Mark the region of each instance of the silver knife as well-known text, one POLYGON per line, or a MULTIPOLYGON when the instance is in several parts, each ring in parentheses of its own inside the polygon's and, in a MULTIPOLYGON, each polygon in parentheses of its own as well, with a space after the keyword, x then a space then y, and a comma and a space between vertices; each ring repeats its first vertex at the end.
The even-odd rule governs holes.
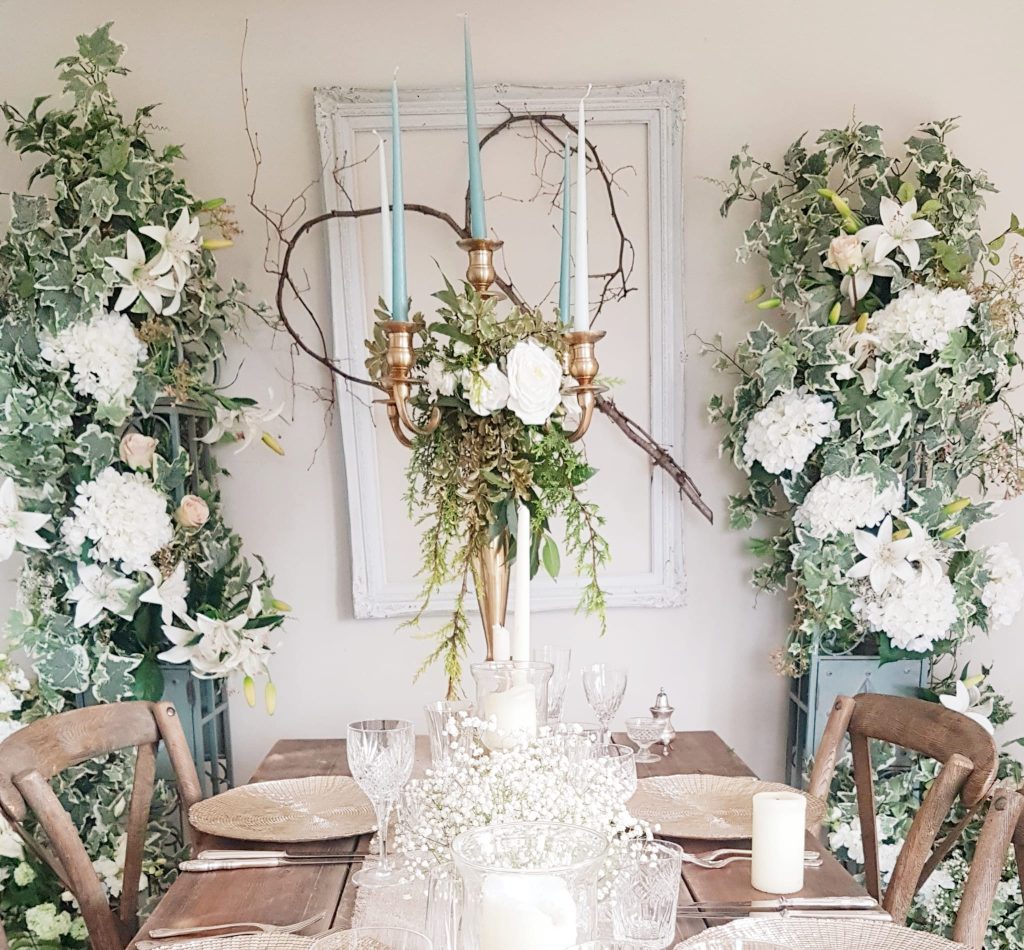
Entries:
POLYGON ((763 911, 778 912, 786 910, 815 909, 878 910, 879 906, 872 897, 866 896, 785 897, 748 901, 710 900, 699 900, 680 906, 679 912, 698 911, 704 912, 719 910, 763 911))
POLYGON ((290 866, 356 863, 364 861, 368 855, 349 853, 294 854, 282 851, 213 851, 201 851, 197 859, 184 861, 179 864, 179 871, 195 873, 241 869, 270 868, 290 866))

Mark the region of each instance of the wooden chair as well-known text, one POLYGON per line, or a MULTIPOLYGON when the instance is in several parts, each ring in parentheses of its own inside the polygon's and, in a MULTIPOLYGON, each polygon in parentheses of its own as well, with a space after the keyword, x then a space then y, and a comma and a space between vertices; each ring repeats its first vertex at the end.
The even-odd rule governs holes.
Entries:
MULTIPOLYGON (((122 950, 136 933, 138 896, 144 846, 154 788, 157 748, 163 740, 176 776, 183 815, 202 796, 198 778, 174 705, 167 703, 129 702, 85 707, 31 723, 0 742, 0 810, 21 835, 30 849, 49 865, 78 901, 94 950, 122 950), (51 787, 50 780, 64 770, 87 760, 136 747, 135 773, 126 822, 127 845, 122 891, 116 916, 73 823, 51 787), (27 833, 22 823, 31 810, 49 842, 46 846, 27 833)), ((189 829, 191 846, 197 845, 194 833, 189 829)))
POLYGON ((962 896, 953 932, 953 940, 978 950, 983 948, 995 897, 1011 842, 1015 843, 1019 873, 1024 877, 1024 865, 1021 844, 1024 834, 1024 795, 1012 789, 999 787, 993 791, 984 823, 978 841, 962 896))
POLYGON ((980 724, 935 702, 867 693, 836 699, 816 756, 808 790, 826 800, 845 736, 849 735, 853 757, 853 769, 864 849, 865 886, 899 924, 905 922, 915 893, 967 825, 964 820, 941 842, 936 842, 958 796, 971 817, 983 804, 995 780, 999 756, 993 739, 980 724), (929 757, 943 764, 911 824, 883 897, 881 893, 873 773, 869 749, 873 738, 929 757))
POLYGON ((0 950, 9 950, 9 947, 7 939, 2 920, 0 920, 0 950))

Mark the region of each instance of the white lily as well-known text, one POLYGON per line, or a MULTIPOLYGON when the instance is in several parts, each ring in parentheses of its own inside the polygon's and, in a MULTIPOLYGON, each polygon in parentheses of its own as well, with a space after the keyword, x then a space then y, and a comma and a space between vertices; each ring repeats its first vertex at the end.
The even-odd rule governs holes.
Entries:
POLYGON ((21 509, 19 497, 13 480, 8 476, 0 486, 0 561, 8 560, 13 554, 17 544, 27 548, 44 549, 49 548, 49 543, 38 535, 38 531, 50 520, 50 516, 42 513, 25 511, 21 509))
POLYGON ((876 261, 871 260, 870 256, 855 269, 845 274, 840 285, 841 292, 847 296, 853 306, 857 305, 858 301, 863 300, 870 289, 876 276, 892 278, 898 276, 901 272, 899 267, 894 261, 887 259, 876 261))
POLYGON ((847 571, 847 576, 856 579, 867 577, 875 594, 880 595, 886 590, 895 576, 906 582, 914 577, 915 570, 909 559, 918 550, 919 540, 912 536, 893 541, 892 517, 888 516, 881 522, 876 534, 859 529, 854 532, 855 543, 863 558, 847 571))
POLYGON ((78 565, 78 583, 67 595, 69 600, 77 602, 73 624, 77 627, 96 625, 105 611, 124 616, 126 609, 127 594, 135 587, 134 582, 108 568, 102 568, 97 565, 83 563, 78 565))
POLYGON ((980 693, 976 686, 968 687, 964 682, 957 680, 955 694, 943 695, 939 697, 941 704, 947 708, 960 713, 964 715, 981 725, 990 735, 994 733, 994 728, 990 720, 993 710, 993 702, 989 700, 985 702, 980 702, 980 693))
POLYGON ((180 296, 174 276, 168 272, 171 265, 168 261, 162 269, 156 266, 159 257, 147 263, 141 241, 129 230, 126 234, 126 256, 122 258, 108 257, 105 262, 124 280, 114 306, 115 311, 125 311, 141 295, 156 314, 174 314, 180 304, 180 296), (164 297, 172 298, 170 304, 165 304, 164 297))
POLYGON ((254 619, 262 614, 263 610, 263 596, 258 583, 253 585, 249 601, 244 613, 249 619, 254 619))
POLYGON ((879 262, 894 250, 900 249, 906 257, 911 269, 916 271, 920 263, 920 249, 917 242, 922 239, 936 236, 938 232, 928 221, 913 217, 917 212, 917 203, 914 197, 901 206, 896 200, 886 196, 881 198, 879 212, 881 223, 867 226, 857 231, 857 237, 867 244, 865 251, 867 259, 879 262))
MULTIPOLYGON (((219 405, 215 407, 215 419, 209 430, 199 441, 209 444, 216 444, 226 435, 230 435, 241 443, 235 454, 245 450, 256 438, 260 438, 274 451, 283 454, 275 439, 265 431, 268 423, 280 415, 284 408, 283 403, 275 409, 266 410, 257 405, 243 406, 233 409, 226 409, 219 405)), ((269 399, 274 399, 272 390, 269 399)))
POLYGON ((176 223, 170 228, 157 225, 149 225, 138 228, 140 232, 158 243, 161 249, 160 254, 154 259, 153 268, 155 273, 162 273, 168 270, 174 271, 178 287, 183 286, 190 275, 193 257, 200 252, 200 243, 199 239, 200 225, 198 218, 192 219, 187 208, 182 208, 176 223))
POLYGON ((162 623, 170 624, 175 616, 183 618, 187 616, 186 599, 189 593, 189 586, 185 578, 185 562, 179 562, 170 575, 164 578, 159 570, 153 566, 146 570, 154 584, 139 597, 140 602, 154 604, 160 606, 162 623))
POLYGON ((221 677, 237 670, 249 675, 257 675, 265 670, 267 657, 273 652, 266 644, 267 629, 244 630, 251 618, 246 611, 226 621, 200 614, 194 619, 183 617, 188 629, 165 625, 163 631, 173 646, 159 654, 158 658, 173 663, 191 663, 194 674, 200 677, 221 677))

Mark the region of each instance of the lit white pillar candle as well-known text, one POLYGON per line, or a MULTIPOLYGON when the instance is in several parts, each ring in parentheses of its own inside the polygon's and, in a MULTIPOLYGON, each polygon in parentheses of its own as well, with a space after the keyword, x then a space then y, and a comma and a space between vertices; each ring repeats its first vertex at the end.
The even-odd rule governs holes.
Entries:
POLYGON ((493 720, 494 729, 483 732, 482 739, 485 746, 492 750, 510 748, 521 742, 524 736, 535 737, 537 732, 537 691, 531 683, 518 683, 513 679, 513 684, 506 690, 485 694, 479 704, 479 717, 484 720, 493 720))
POLYGON ((511 636, 511 658, 515 661, 529 661, 531 657, 530 646, 530 588, 531 532, 530 513, 528 507, 520 501, 517 505, 514 626, 511 636))
POLYGON ((557 876, 540 874, 498 874, 489 874, 481 887, 477 950, 563 950, 577 943, 577 909, 566 882, 557 876))
POLYGON ((804 882, 804 858, 806 827, 806 797, 796 792, 763 792, 753 795, 753 814, 751 882, 754 889, 773 894, 790 894, 802 890, 804 882))
POLYGON ((384 301, 385 308, 390 314, 392 305, 392 257, 390 211, 390 203, 388 195, 387 174, 387 166, 384 145, 384 139, 375 129, 373 133, 379 141, 378 154, 379 180, 381 214, 381 296, 384 301))
POLYGON ((588 86, 587 94, 580 100, 578 113, 577 151, 576 212, 576 244, 574 286, 574 305, 573 324, 574 330, 588 330, 590 321, 589 307, 588 264, 586 156, 587 147, 585 128, 585 101, 592 88, 588 86))

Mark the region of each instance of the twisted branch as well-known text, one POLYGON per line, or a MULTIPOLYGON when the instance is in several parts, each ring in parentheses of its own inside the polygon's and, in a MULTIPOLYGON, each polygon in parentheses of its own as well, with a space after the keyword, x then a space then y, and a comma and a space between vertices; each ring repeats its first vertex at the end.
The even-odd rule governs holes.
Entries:
MULTIPOLYGON (((274 313, 278 326, 288 335, 294 348, 348 383, 379 389, 378 384, 345 371, 330 355, 324 326, 305 298, 292 272, 295 251, 304 238, 331 220, 360 218, 381 213, 381 207, 336 209, 305 218, 305 195, 311 184, 282 211, 276 212, 259 203, 256 197, 262 158, 257 134, 252 131, 248 114, 248 92, 241 69, 243 119, 255 168, 248 203, 263 219, 267 232, 266 271, 275 278, 274 313), (305 318, 313 324, 319 346, 310 345, 288 311, 288 295, 296 300, 305 318)), ((710 523, 714 517, 691 478, 666 448, 618 407, 610 397, 598 397, 597 407, 629 440, 647 454, 653 466, 662 469, 710 523)), ((629 284, 635 260, 634 248, 622 225, 615 200, 615 173, 606 166, 593 143, 588 141, 588 154, 607 191, 610 213, 618 235, 618 250, 615 269, 599 276, 604 280, 590 325, 595 323, 608 300, 620 300, 636 289, 629 284)), ((551 126, 560 124, 573 133, 576 128, 564 115, 551 113, 511 113, 481 139, 482 147, 502 132, 522 124, 531 124, 560 145, 563 143, 551 126)), ((466 219, 461 225, 449 212, 419 203, 407 203, 404 210, 439 220, 458 238, 469 238, 467 197, 466 219)), ((518 293, 508 275, 497 277, 496 284, 515 306, 525 308, 529 306, 518 293)), ((343 163, 331 172, 343 191, 340 174, 347 166, 343 163)), ((244 63, 245 40, 243 36, 242 57, 244 63)))

